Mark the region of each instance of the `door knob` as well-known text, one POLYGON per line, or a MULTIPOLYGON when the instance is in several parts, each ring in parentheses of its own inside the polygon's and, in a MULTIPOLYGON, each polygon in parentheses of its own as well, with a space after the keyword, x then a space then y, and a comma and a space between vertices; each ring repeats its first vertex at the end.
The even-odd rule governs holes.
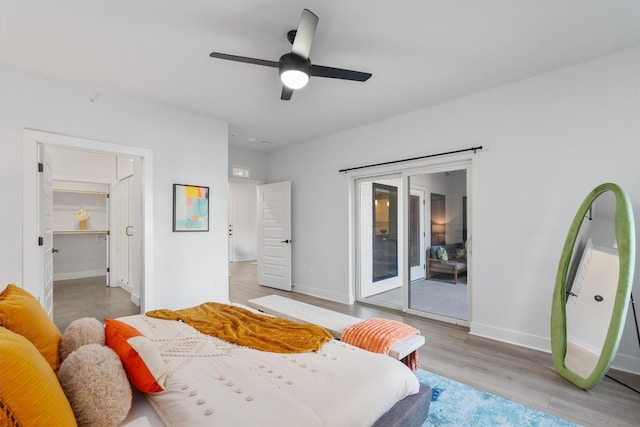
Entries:
POLYGON ((291 240, 288 239, 286 240, 281 241, 281 243, 291 243, 291 240))

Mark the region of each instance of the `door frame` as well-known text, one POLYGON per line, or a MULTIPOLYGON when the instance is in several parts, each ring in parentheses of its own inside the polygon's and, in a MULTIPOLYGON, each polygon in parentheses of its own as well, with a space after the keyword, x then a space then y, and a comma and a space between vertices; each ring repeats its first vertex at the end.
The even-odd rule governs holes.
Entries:
POLYGON ((354 247, 354 251, 358 254, 352 267, 356 280, 351 286, 355 293, 349 298, 355 298, 356 301, 365 301, 367 297, 375 293, 396 288, 402 285, 406 272, 403 268, 401 255, 406 236, 403 233, 405 215, 402 210, 405 205, 402 201, 405 183, 399 173, 390 173, 361 176, 354 178, 352 188, 356 202, 351 204, 354 216, 359 222, 350 222, 354 238, 350 245, 354 247), (363 215, 372 220, 374 215, 370 215, 372 207, 373 186, 376 182, 385 185, 397 185, 399 189, 398 194, 398 224, 399 230, 397 234, 398 246, 398 268, 397 275, 373 283, 372 263, 363 263, 359 254, 363 251, 369 251, 365 246, 373 247, 370 230, 362 231, 359 220, 363 215), (366 189, 360 184, 366 184, 366 189), (363 198, 367 202, 362 202, 363 198))
MULTIPOLYGON (((410 274, 409 281, 417 280, 414 275, 412 270, 416 270, 420 269, 422 275, 420 278, 426 278, 426 254, 425 250, 426 232, 425 222, 426 214, 426 187, 418 185, 412 184, 410 190, 410 196, 415 196, 419 197, 419 240, 418 245, 420 249, 420 262, 418 267, 410 267, 410 274)), ((409 205, 406 210, 410 210, 409 205)), ((409 246, 412 241, 408 241, 409 246)))
POLYGON ((153 251, 145 248, 153 248, 153 164, 152 151, 138 147, 128 146, 32 129, 23 129, 23 146, 22 205, 23 209, 22 276, 22 286, 42 303, 44 298, 43 291, 43 265, 39 265, 39 260, 43 250, 38 244, 40 213, 40 207, 38 201, 38 176, 37 167, 39 146, 56 146, 66 148, 99 152, 117 155, 139 157, 141 161, 142 201, 143 222, 142 231, 142 265, 140 281, 140 311, 146 311, 146 300, 154 301, 155 293, 153 275, 153 251))
MULTIPOLYGON (((410 176, 466 169, 466 174, 468 229, 468 244, 470 244, 473 234, 472 157, 462 154, 445 161, 438 159, 426 159, 414 162, 408 165, 397 164, 374 167, 348 172, 349 180, 349 224, 350 228, 349 239, 349 279, 350 301, 372 303, 360 295, 359 273, 360 269, 359 226, 359 195, 357 185, 360 180, 370 178, 378 178, 395 174, 401 175, 403 190, 401 196, 403 206, 408 206, 410 191, 410 176)), ((457 325, 469 326, 472 321, 472 291, 473 259, 471 250, 468 251, 467 289, 467 304, 468 320, 456 319, 431 313, 426 313, 409 308, 409 279, 410 267, 406 259, 409 249, 409 209, 403 209, 402 216, 402 230, 403 238, 401 267, 403 280, 403 298, 402 307, 381 302, 375 302, 381 306, 402 311, 402 312, 457 325)))

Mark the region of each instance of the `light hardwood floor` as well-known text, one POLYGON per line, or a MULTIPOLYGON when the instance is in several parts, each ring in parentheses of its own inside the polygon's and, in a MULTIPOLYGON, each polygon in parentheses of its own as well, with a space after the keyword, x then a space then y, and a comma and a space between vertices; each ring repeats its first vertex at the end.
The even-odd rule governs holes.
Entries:
MULTIPOLYGON (((230 301, 245 304, 250 299, 271 294, 277 294, 339 312, 363 318, 384 317, 404 322, 418 328, 427 340, 419 355, 422 368, 483 390, 584 426, 640 426, 640 395, 606 377, 597 387, 589 391, 580 390, 554 372, 550 354, 470 335, 467 328, 448 325, 363 304, 346 305, 292 292, 281 291, 256 285, 256 265, 250 262, 230 263, 230 301)), ((136 313, 138 308, 128 300, 128 294, 121 289, 104 287, 104 280, 96 279, 91 288, 78 286, 78 282, 72 281, 57 282, 54 286, 54 320, 62 332, 73 319, 86 316, 99 318, 124 316, 136 313)), ((640 391, 640 376, 613 371, 609 374, 640 391)))
MULTIPOLYGON (((256 265, 251 262, 230 263, 230 301, 245 304, 249 299, 272 294, 277 294, 339 312, 363 318, 382 317, 402 321, 419 329, 426 338, 426 344, 419 352, 421 367, 435 373, 584 426, 640 426, 640 395, 608 378, 590 391, 582 391, 559 376, 554 369, 550 354, 470 335, 467 328, 453 326, 363 304, 346 305, 292 292, 282 291, 257 285, 256 278, 256 265)), ((609 375, 623 382, 640 391, 640 376, 610 370, 609 375)))

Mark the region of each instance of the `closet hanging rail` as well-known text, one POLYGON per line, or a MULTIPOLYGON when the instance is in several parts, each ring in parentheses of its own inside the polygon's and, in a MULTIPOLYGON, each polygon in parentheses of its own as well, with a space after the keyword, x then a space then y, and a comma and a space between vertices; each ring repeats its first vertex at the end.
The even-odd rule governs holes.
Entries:
POLYGON ((474 155, 478 149, 479 151, 484 147, 480 146, 479 146, 469 148, 434 154, 410 158, 379 163, 361 166, 342 169, 338 171, 341 173, 346 173, 350 171, 373 167, 393 164, 406 162, 423 159, 442 156, 473 151, 474 155))

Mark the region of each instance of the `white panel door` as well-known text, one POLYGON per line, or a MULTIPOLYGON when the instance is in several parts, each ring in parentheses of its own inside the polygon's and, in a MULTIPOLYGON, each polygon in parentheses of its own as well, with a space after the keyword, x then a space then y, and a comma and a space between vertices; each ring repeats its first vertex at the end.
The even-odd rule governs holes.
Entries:
POLYGON ((39 236, 42 236, 42 246, 40 246, 40 262, 38 264, 42 269, 42 289, 40 301, 49 317, 53 319, 53 187, 51 159, 44 146, 40 143, 38 147, 39 163, 44 166, 40 169, 38 180, 38 198, 40 206, 39 236))
POLYGON ((284 290, 291 291, 291 181, 268 184, 258 186, 258 243, 257 276, 258 284, 284 290))
POLYGON ((128 256, 130 269, 129 274, 129 278, 131 286, 131 301, 135 304, 141 306, 141 301, 144 297, 143 286, 144 281, 143 272, 143 240, 145 232, 143 217, 143 201, 144 191, 142 179, 144 171, 141 157, 135 157, 132 162, 133 174, 129 189, 129 213, 130 227, 125 229, 129 242, 129 251, 128 256))
POLYGON ((113 272, 115 276, 112 285, 123 288, 132 293, 131 264, 132 251, 131 248, 132 243, 131 238, 133 230, 130 212, 131 188, 131 183, 132 177, 129 176, 116 183, 112 188, 111 193, 111 197, 117 209, 116 215, 113 219, 111 229, 115 234, 114 242, 115 246, 113 267, 115 267, 113 272))

